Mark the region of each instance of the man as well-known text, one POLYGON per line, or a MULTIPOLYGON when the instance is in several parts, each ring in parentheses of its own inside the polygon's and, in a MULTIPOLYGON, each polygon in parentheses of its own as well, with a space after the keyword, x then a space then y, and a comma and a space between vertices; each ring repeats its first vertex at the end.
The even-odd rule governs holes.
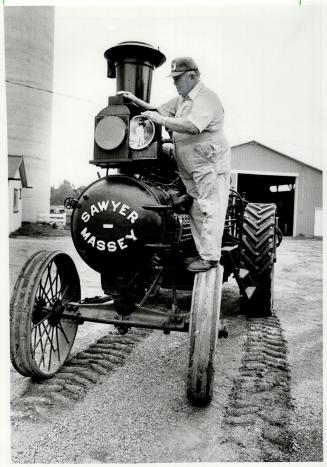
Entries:
POLYGON ((179 95, 154 110, 153 106, 136 97, 132 93, 123 91, 117 92, 147 110, 142 114, 151 118, 153 122, 163 125, 172 132, 177 166, 187 192, 193 199, 190 213, 192 234, 199 257, 192 258, 187 269, 193 272, 204 272, 217 265, 221 255, 221 245, 229 193, 230 175, 230 148, 223 132, 224 112, 222 105, 217 95, 206 87, 200 80, 200 73, 196 64, 191 57, 180 57, 172 61, 170 75, 173 79, 179 95))

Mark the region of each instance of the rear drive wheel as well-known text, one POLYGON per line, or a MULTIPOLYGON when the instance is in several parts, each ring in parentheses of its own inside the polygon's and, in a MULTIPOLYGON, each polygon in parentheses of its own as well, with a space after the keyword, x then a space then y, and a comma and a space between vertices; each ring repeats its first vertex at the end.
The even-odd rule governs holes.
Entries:
POLYGON ((194 406, 204 406, 211 402, 213 392, 214 376, 214 359, 218 330, 222 287, 223 271, 223 267, 221 265, 204 273, 197 273, 195 277, 193 289, 189 332, 188 355, 186 382, 186 392, 187 398, 194 406))
POLYGON ((29 376, 39 379, 48 378, 54 375, 63 365, 69 354, 75 338, 78 326, 75 320, 63 318, 65 306, 69 301, 79 301, 81 296, 80 283, 77 271, 73 261, 67 254, 59 251, 52 252, 41 251, 29 258, 23 267, 16 282, 13 292, 10 305, 10 351, 12 364, 17 371, 24 376, 29 376))
POLYGON ((241 308, 246 315, 250 317, 262 317, 271 316, 273 309, 274 266, 276 254, 276 204, 249 203, 245 209, 244 216, 241 255, 241 262, 242 268, 249 270, 252 283, 256 288, 256 290, 249 301, 242 297, 241 302, 241 308))

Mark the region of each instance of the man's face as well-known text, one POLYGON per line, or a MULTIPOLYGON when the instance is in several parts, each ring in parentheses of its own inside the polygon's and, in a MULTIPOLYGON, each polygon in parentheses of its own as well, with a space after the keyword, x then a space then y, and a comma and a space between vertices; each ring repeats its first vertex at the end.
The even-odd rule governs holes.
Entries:
POLYGON ((196 83, 191 74, 187 72, 184 73, 176 77, 173 77, 174 84, 176 87, 177 91, 181 96, 185 97, 192 89, 196 83))

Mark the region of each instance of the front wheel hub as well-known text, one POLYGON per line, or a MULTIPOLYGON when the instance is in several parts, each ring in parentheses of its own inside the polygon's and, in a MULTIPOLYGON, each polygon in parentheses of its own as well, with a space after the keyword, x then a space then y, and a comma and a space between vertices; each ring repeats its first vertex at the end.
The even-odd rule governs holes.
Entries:
POLYGON ((58 325, 62 317, 64 310, 64 306, 63 308, 61 300, 58 299, 53 303, 52 308, 49 314, 48 319, 49 324, 54 327, 58 325))

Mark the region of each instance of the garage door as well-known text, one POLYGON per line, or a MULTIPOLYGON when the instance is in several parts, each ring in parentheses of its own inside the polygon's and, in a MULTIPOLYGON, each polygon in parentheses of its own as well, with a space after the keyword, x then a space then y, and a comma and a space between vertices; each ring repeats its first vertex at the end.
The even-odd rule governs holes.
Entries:
POLYGON ((295 185, 296 177, 289 176, 285 176, 242 174, 238 174, 237 181, 237 190, 240 194, 244 194, 245 198, 250 202, 271 203, 275 203, 277 207, 278 225, 284 235, 293 236, 294 205, 295 193, 295 185))

